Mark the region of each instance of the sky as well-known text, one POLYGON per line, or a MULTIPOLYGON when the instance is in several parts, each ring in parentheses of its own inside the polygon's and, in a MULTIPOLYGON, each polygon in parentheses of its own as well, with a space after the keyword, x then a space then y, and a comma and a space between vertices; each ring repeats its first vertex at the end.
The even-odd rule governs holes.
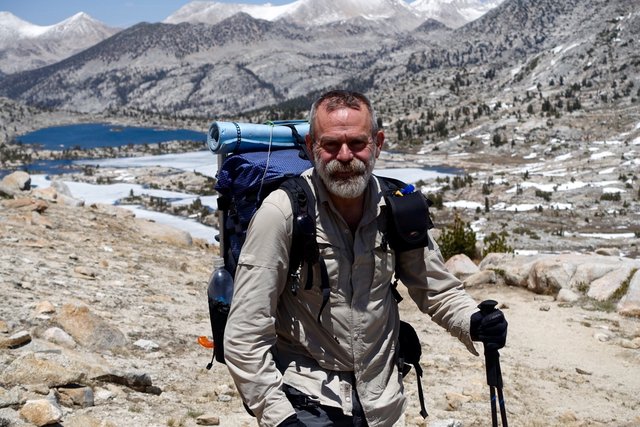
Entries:
MULTIPOLYGON (((10 12, 21 19, 37 25, 45 26, 55 24, 74 15, 79 12, 84 12, 96 19, 112 27, 125 28, 140 22, 160 22, 191 0, 0 0, 0 11, 10 12)), ((215 0, 224 3, 263 4, 270 3, 274 5, 288 4, 295 0, 215 0)))

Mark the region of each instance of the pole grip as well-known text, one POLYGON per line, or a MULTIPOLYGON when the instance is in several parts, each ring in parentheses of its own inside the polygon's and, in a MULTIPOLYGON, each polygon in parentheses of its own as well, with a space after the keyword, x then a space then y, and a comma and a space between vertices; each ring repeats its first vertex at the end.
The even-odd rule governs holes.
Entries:
POLYGON ((504 387, 503 386, 502 378, 499 360, 499 353, 497 350, 491 351, 487 351, 485 348, 485 359, 487 379, 487 384, 490 386, 494 386, 500 388, 504 387))
POLYGON ((482 302, 478 305, 478 307, 482 314, 486 316, 496 310, 496 305, 497 307, 498 302, 494 300, 486 300, 482 302))

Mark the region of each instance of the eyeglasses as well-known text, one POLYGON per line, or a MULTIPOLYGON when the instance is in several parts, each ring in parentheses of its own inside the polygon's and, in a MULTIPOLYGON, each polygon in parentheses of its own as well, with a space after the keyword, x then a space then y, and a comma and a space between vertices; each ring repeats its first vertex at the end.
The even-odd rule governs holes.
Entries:
POLYGON ((351 152, 356 153, 362 151, 368 147, 373 144, 373 139, 370 137, 365 139, 357 138, 346 141, 338 140, 327 139, 319 141, 318 144, 325 152, 332 154, 336 154, 340 152, 342 146, 346 144, 351 152))

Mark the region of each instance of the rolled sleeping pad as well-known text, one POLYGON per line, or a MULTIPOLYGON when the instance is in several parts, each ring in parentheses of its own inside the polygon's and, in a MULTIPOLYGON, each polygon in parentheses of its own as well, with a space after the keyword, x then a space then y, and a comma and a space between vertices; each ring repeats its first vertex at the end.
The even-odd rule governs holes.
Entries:
POLYGON ((293 125, 303 141, 309 130, 309 123, 305 120, 293 120, 291 121, 278 121, 267 124, 242 123, 218 121, 212 122, 207 135, 207 143, 210 150, 216 154, 242 153, 260 151, 267 151, 271 145, 271 150, 294 148, 298 146, 292 130, 289 126, 293 125))

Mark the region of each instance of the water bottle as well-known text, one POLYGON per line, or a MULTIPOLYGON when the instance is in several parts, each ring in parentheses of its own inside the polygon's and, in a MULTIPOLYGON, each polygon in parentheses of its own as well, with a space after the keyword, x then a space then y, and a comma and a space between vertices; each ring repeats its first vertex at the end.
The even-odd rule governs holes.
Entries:
POLYGON ((229 272, 226 269, 224 265, 224 259, 220 257, 216 257, 214 260, 214 270, 209 281, 207 294, 210 302, 216 302, 228 305, 231 303, 233 295, 233 279, 229 272))
POLYGON ((225 363, 223 341, 224 343, 224 332, 230 308, 230 304, 233 296, 233 278, 224 266, 224 259, 217 256, 214 260, 214 270, 210 277, 207 290, 209 311, 214 345, 214 349, 211 363, 207 364, 207 369, 211 368, 214 359, 221 363, 225 363))

